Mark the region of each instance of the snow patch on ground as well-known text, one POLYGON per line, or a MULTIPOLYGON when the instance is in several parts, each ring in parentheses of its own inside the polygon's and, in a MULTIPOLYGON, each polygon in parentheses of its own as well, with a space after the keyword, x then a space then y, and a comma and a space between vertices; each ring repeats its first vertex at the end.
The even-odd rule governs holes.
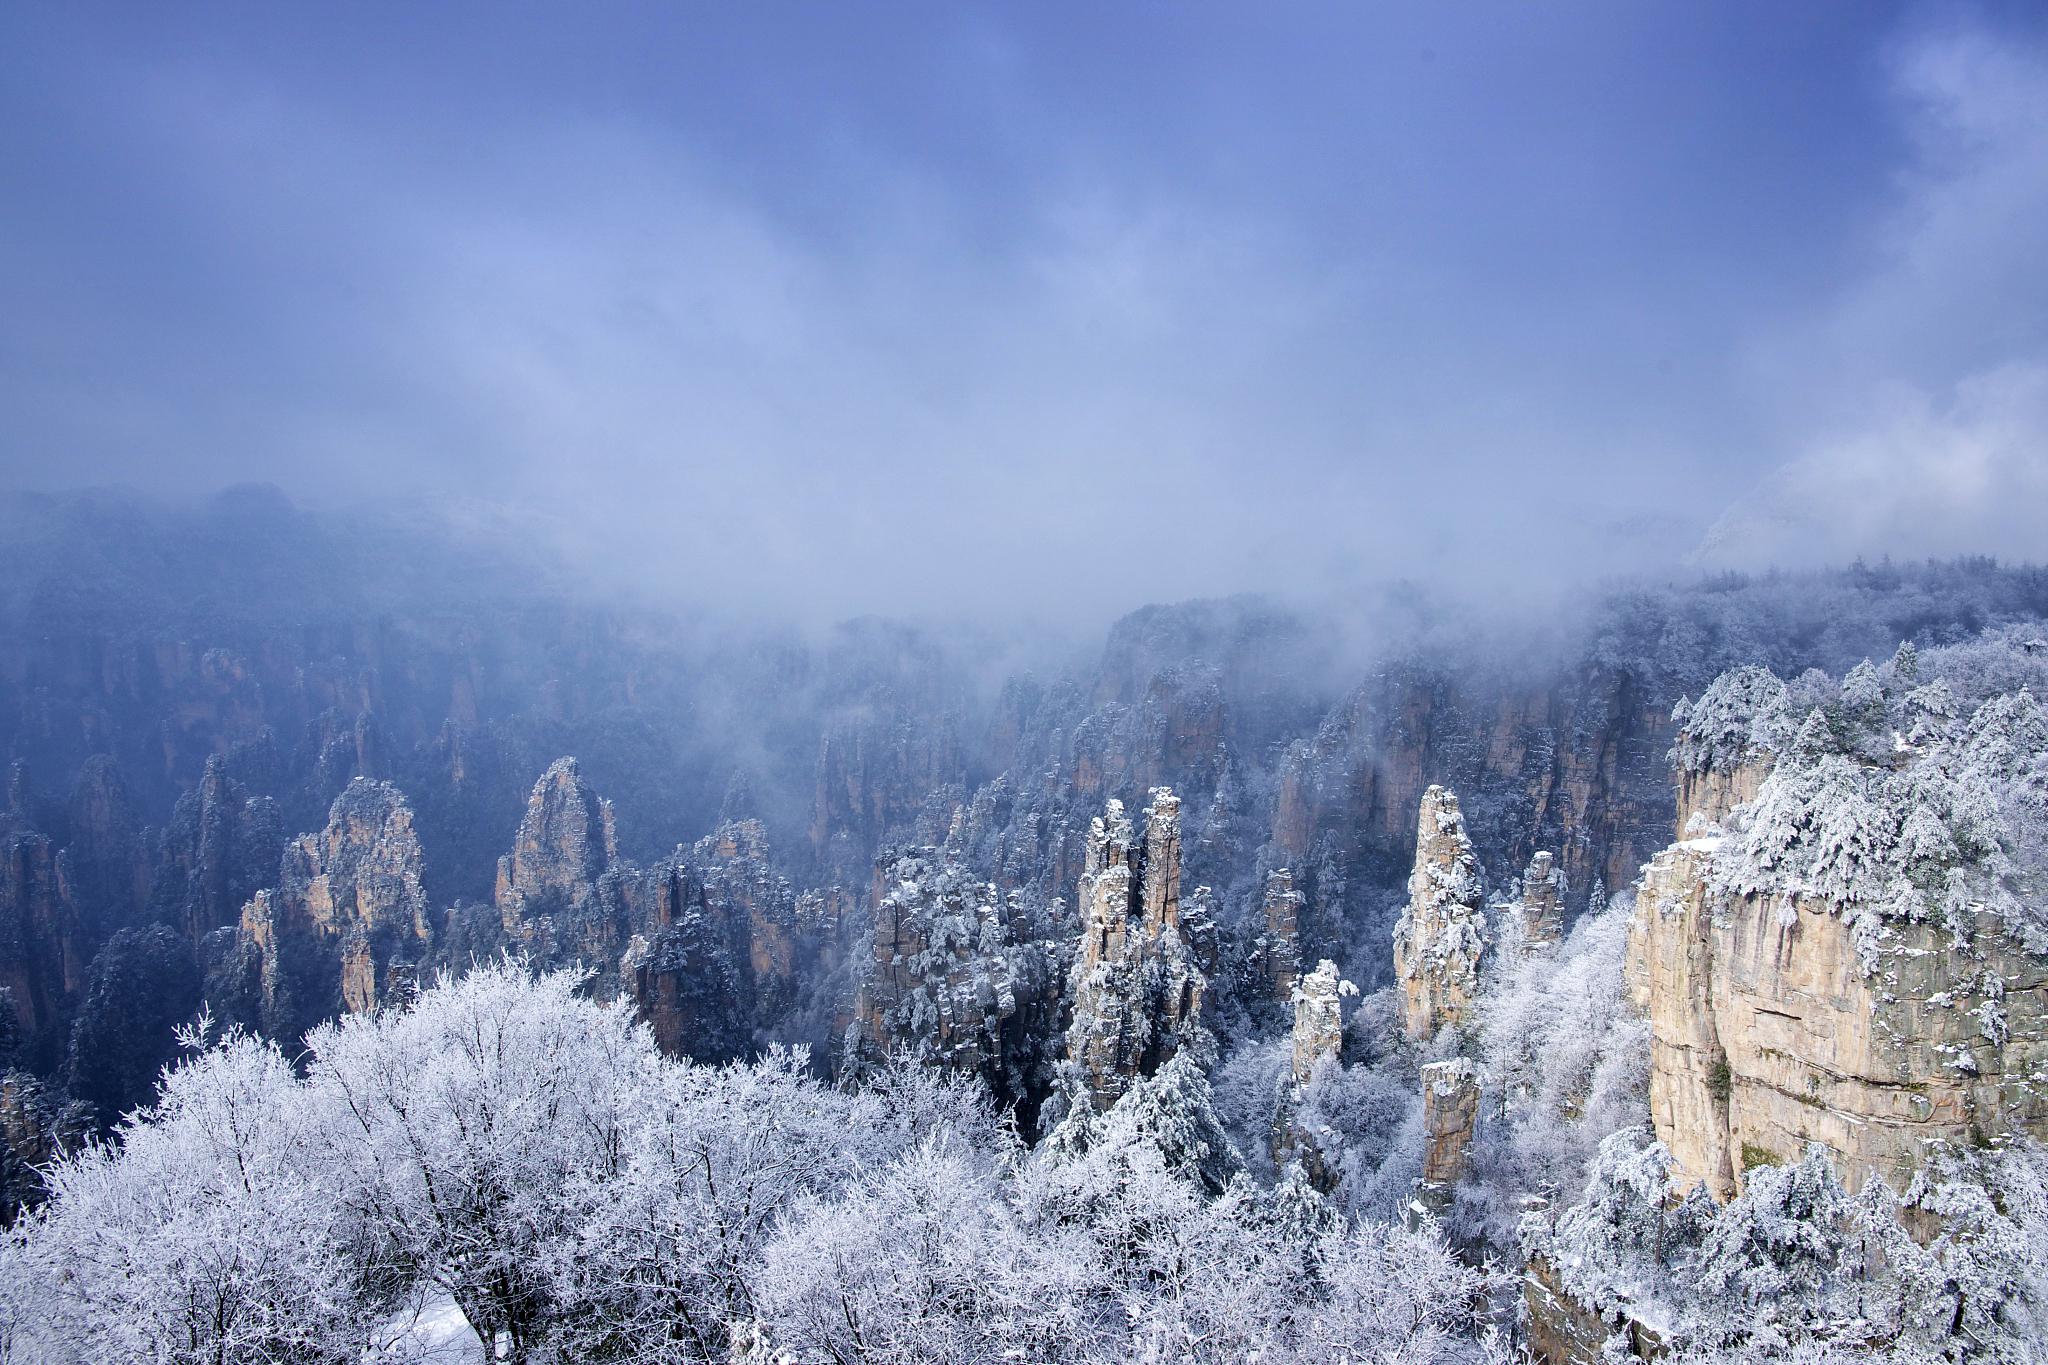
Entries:
POLYGON ((483 1354, 481 1339, 460 1308, 446 1292, 437 1292, 424 1300, 415 1311, 401 1314, 389 1324, 395 1339, 388 1358, 420 1365, 473 1365, 483 1354))

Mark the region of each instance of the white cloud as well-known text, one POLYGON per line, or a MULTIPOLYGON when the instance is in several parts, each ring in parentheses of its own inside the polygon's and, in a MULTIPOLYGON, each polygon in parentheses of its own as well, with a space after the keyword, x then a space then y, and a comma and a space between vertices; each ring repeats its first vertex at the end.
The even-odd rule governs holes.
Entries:
POLYGON ((1699 560, 1713 566, 1820 564, 1885 553, 1903 559, 1982 552, 2010 559, 2048 559, 2048 365, 2014 364, 1965 380, 1938 403, 1924 391, 1900 387, 1880 397, 1869 425, 1820 446, 1787 465, 1718 519, 1701 544, 1699 560))
POLYGON ((1752 357, 1755 369, 1773 375, 1798 453, 1720 516, 1696 556, 1714 565, 1837 562, 1855 555, 1909 557, 1986 553, 2012 558, 2048 559, 2048 274, 2041 267, 2048 254, 2048 50, 1967 28, 1920 36, 1900 47, 1892 74, 1914 157, 1899 177, 1897 201, 1873 234, 1870 267, 1833 307, 1805 325, 1778 333, 1752 357))

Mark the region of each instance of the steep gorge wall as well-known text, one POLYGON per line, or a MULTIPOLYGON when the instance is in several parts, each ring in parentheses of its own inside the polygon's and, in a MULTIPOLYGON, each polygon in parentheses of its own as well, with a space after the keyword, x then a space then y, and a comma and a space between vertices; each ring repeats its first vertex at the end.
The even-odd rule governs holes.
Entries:
POLYGON ((1666 849, 1646 869, 1629 948, 1629 989, 1652 1023, 1651 1107, 1656 1130, 1688 1178, 1724 1200, 1738 1193, 1750 1166, 1794 1160, 1809 1141, 1825 1145, 1852 1189, 1875 1174, 1902 1191, 1937 1143, 1972 1145, 2008 1131, 2048 1136, 2048 960, 2022 951, 1988 915, 1963 942, 1932 923, 1897 925, 1880 974, 1865 973, 1848 916, 1823 898, 1732 895, 1715 887, 1711 867, 1719 841, 1703 837, 1666 849), (1984 1010, 1995 1003, 2000 1023, 1989 1029, 1984 1010))
POLYGON ((1332 860, 1349 875, 1339 894, 1351 902, 1353 922, 1406 873, 1415 850, 1413 816, 1429 786, 1442 785, 1458 791, 1483 865, 1499 880, 1522 868, 1539 849, 1555 850, 1563 902, 1576 913, 1598 889, 1628 886, 1642 862, 1667 839, 1674 805, 1664 756, 1672 734, 1667 698, 1655 697, 1631 673, 1597 668, 1567 675, 1536 692, 1506 679, 1455 678, 1421 667, 1388 670, 1354 695, 1310 741, 1292 747, 1280 768, 1271 828, 1276 859, 1310 875, 1305 888, 1312 902, 1330 899, 1315 874, 1332 860))
MULTIPOLYGON (((2048 1137, 2048 959, 2036 895, 2040 832, 2048 818, 2042 763, 2048 755, 2048 718, 2025 686, 1999 691, 2012 669, 1986 668, 1975 655, 1940 661, 1954 677, 1923 678, 1918 652, 1904 645, 1887 665, 1860 664, 1837 684, 1817 673, 1786 684, 1759 667, 1733 671, 1678 711, 1679 840, 1645 867, 1629 938, 1628 990, 1652 1023, 1650 1094, 1653 1122, 1687 1178, 1724 1200, 1740 1192, 1752 1167, 1795 1161, 1808 1143, 1821 1144, 1850 1188, 1876 1177, 1903 1191, 1940 1146, 1971 1147, 2014 1132, 2048 1137), (1956 687, 1972 689, 1975 706, 1959 704, 1956 687)), ((2033 648, 2023 640, 2010 648, 2021 667, 2033 648)))

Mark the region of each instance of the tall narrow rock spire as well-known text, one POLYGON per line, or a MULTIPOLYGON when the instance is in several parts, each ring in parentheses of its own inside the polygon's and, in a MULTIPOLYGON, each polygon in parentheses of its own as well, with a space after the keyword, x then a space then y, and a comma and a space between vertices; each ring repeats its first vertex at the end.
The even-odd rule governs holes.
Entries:
POLYGON ((1104 815, 1092 821, 1079 891, 1083 938, 1070 981, 1075 1013, 1067 1035, 1068 1058, 1077 1065, 1098 1111, 1112 1105, 1138 1076, 1151 1074, 1179 1048, 1183 1030, 1197 1019, 1207 983, 1180 925, 1180 800, 1167 788, 1154 788, 1146 811, 1143 837, 1138 839, 1120 801, 1109 800, 1104 815))
POLYGON ((1550 852, 1540 851, 1534 854, 1521 879, 1521 914, 1524 933, 1522 947, 1524 952, 1542 951, 1558 945, 1563 936, 1562 903, 1564 876, 1550 852))
POLYGON ((1455 794, 1433 784, 1421 798, 1415 867, 1409 881, 1409 902, 1394 931, 1395 973, 1403 994, 1404 1033, 1413 1041, 1428 1040, 1444 1027, 1464 1023, 1479 989, 1479 964, 1486 942, 1482 902, 1483 886, 1478 865, 1455 794))
POLYGON ((1283 867, 1270 873, 1265 883, 1261 907, 1264 929, 1259 951, 1262 974, 1268 982, 1274 999, 1285 1003, 1292 997, 1301 968, 1301 955, 1299 943, 1300 917, 1305 898, 1295 887, 1291 872, 1283 867))

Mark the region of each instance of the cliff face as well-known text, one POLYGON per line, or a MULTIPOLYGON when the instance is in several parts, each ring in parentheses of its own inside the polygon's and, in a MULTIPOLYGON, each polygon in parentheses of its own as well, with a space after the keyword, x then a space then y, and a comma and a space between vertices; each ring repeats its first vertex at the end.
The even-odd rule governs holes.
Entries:
MULTIPOLYGON (((1394 931, 1395 976, 1401 995, 1403 1033, 1410 1042, 1428 1045, 1445 1030, 1464 1030, 1476 1023, 1483 959, 1489 943, 1483 900, 1483 882, 1456 795, 1432 785, 1420 796, 1415 864, 1409 880, 1409 900, 1394 931)), ((1478 1115, 1480 1088, 1478 1067, 1461 1055, 1421 1067, 1424 1141, 1423 1166, 1409 1211, 1442 1216, 1451 1207, 1453 1187, 1464 1174, 1478 1115)))
POLYGON ((161 1070, 181 1056, 176 1031, 193 1021, 201 1009, 202 981, 189 944, 170 926, 154 924, 115 931, 95 955, 70 1028, 64 1073, 64 1088, 99 1124, 104 1134, 123 1113, 154 1098, 161 1070))
POLYGON ((1294 1020, 1291 1035, 1291 1070, 1296 1084, 1303 1084, 1309 1080, 1318 1062, 1337 1057, 1342 1045, 1342 994, 1350 985, 1339 980, 1337 969, 1332 961, 1323 959, 1315 971, 1300 977, 1293 991, 1294 1020))
MULTIPOLYGON (((1432 783, 1457 790, 1482 841, 1476 852, 1498 875, 1523 866, 1537 849, 1555 849, 1570 912, 1581 908, 1598 887, 1625 887, 1671 826, 1672 795, 1663 756, 1672 730, 1664 701, 1633 671, 1597 666, 1571 670, 1532 690, 1527 678, 1448 672, 1418 662, 1388 667, 1328 716, 1313 737, 1291 745, 1279 768, 1270 835, 1276 860, 1295 868, 1318 919, 1327 922, 1347 898, 1361 931, 1374 931, 1360 897, 1400 877, 1414 854, 1409 816, 1432 783), (1342 886, 1323 888, 1315 870, 1333 863, 1347 873, 1342 886)), ((1313 942, 1305 952, 1337 947, 1313 942)))
POLYGON ((98 938, 137 919, 148 901, 153 862, 150 835, 145 832, 113 758, 103 754, 90 757, 82 767, 68 804, 66 853, 80 904, 87 908, 98 938))
POLYGON ((1754 754, 1727 767, 1712 767, 1698 770, 1683 766, 1676 775, 1676 829, 1681 840, 1691 831, 1720 825, 1737 809, 1755 800, 1771 769, 1769 754, 1754 754))
POLYGON ((1196 1023, 1207 983, 1181 925, 1179 799, 1168 789, 1153 789, 1140 841, 1119 800, 1108 801, 1105 814, 1091 825, 1079 897, 1082 938, 1070 982, 1074 1016, 1067 1033, 1067 1056, 1077 1066, 1097 1110, 1107 1110, 1139 1076, 1150 1075, 1180 1047, 1182 1030, 1196 1023))
POLYGON ((1546 851, 1538 851, 1521 878, 1520 912, 1522 921, 1524 951, 1542 951, 1556 946, 1563 938, 1563 873, 1555 866, 1552 854, 1546 851))
POLYGON ((30 1060, 42 1062, 55 1044, 54 1034, 69 1004, 83 988, 92 947, 73 896, 66 860, 45 835, 19 827, 0 831, 0 986, 10 994, 18 1025, 28 1041, 30 1060))
POLYGON ((91 1130, 90 1117, 80 1105, 66 1105, 34 1076, 18 1070, 0 1070, 0 1227, 11 1226, 19 1210, 41 1198, 42 1181, 37 1169, 82 1143, 91 1130))
POLYGON ((1415 1198, 1422 1208, 1440 1216, 1451 1207, 1454 1187, 1466 1172, 1478 1117, 1481 1092, 1479 1068, 1468 1058, 1454 1058, 1426 1065, 1421 1069, 1424 1146, 1422 1167, 1415 1198))
POLYGON ((748 1040, 743 964, 734 951, 729 921, 707 902, 702 881, 679 853, 630 878, 627 884, 637 930, 618 966, 618 977, 666 1053, 721 1062, 739 1054, 748 1040))
POLYGON ((1434 785, 1421 795, 1415 866, 1409 882, 1409 901, 1394 931, 1394 971, 1402 994, 1404 1032, 1413 1041, 1428 1041, 1444 1028, 1465 1024, 1478 993, 1480 960, 1487 944, 1480 875, 1456 796, 1434 785))
POLYGON ((1262 933, 1257 943, 1258 967, 1274 999, 1284 1002, 1294 999, 1301 965, 1300 945, 1300 919, 1304 898, 1295 888, 1291 872, 1283 867, 1268 875, 1261 901, 1262 933))
POLYGON ((1825 897, 1734 895, 1716 886, 1714 863, 1722 841, 1703 837, 1668 848, 1647 867, 1630 946, 1630 990, 1652 1024, 1651 1107, 1656 1129, 1689 1179, 1724 1200, 1740 1191, 1748 1167, 1794 1160, 1809 1141, 1824 1144, 1852 1188, 1875 1174, 1903 1190, 1934 1142, 1969 1143, 2006 1131, 2048 1132, 2048 959, 2019 950, 1990 915, 1982 916, 1961 942, 1944 927, 1906 923, 1893 927, 1882 974, 1866 973, 1849 916, 1825 897))
POLYGON ((1201 670, 1169 669, 1149 679, 1135 694, 1126 696, 1124 687, 1105 687, 1097 710, 1074 729, 1071 785, 1076 798, 1085 805, 1102 798, 1105 792, 1146 789, 1175 780, 1202 791, 1213 790, 1221 774, 1229 719, 1221 687, 1201 670))
POLYGON ((139 919, 148 900, 153 832, 140 827, 116 767, 105 755, 96 755, 86 761, 66 803, 37 802, 24 763, 11 764, 6 806, 0 809, 0 985, 13 999, 14 1022, 23 1035, 24 1061, 41 1070, 62 1057, 64 1028, 85 984, 91 960, 109 934, 139 919))
POLYGON ((2026 692, 1989 698, 1964 720, 1945 692, 1915 684, 1908 655, 1890 667, 1853 671, 1838 694, 1802 679, 1803 697, 1759 669, 1728 676, 1680 714, 1688 721, 1674 753, 1681 769, 1683 837, 1646 867, 1630 938, 1628 987, 1652 1024, 1651 1106, 1656 1129, 1689 1178, 1723 1200, 1740 1191, 1752 1166, 1795 1160, 1808 1142, 1822 1144, 1851 1188, 1875 1176, 1902 1190, 1936 1144, 1969 1144, 2012 1131, 2048 1135, 2048 938, 2023 890, 2038 801, 2038 762, 2048 750, 2048 720, 2026 692))
MULTIPOLYGON (((1080 918, 1050 911, 1104 855, 1088 826, 1107 794, 1170 786, 1186 798, 1177 857, 1187 881, 1212 884, 1219 935, 1199 933, 1196 890, 1179 899, 1182 938, 1204 982, 1265 1024, 1279 1019, 1300 968, 1327 953, 1368 986, 1388 981, 1393 907, 1417 854, 1413 811, 1433 782, 1459 791, 1479 864, 1505 878, 1541 846, 1556 850, 1554 897, 1525 881, 1524 908, 1561 926, 1601 881, 1616 887, 1690 815, 1714 821, 1757 797, 1764 770, 1686 765, 1674 804, 1662 753, 1674 728, 1663 703, 1737 649, 1795 670, 1865 644, 1829 605, 1825 645, 1806 645, 1778 601, 1725 588, 1594 604, 1597 621, 1551 662, 1456 655, 1429 643, 1374 643, 1370 660, 1344 654, 1343 625, 1240 599, 1145 608, 1116 623, 1095 663, 1038 677, 1016 673, 991 701, 976 689, 988 642, 863 622, 802 643, 767 631, 729 634, 584 607, 493 560, 434 537, 324 522, 271 496, 186 517, 95 503, 57 510, 64 536, 0 536, 13 593, 0 620, 0 750, 77 791, 0 825, 0 976, 43 1040, 28 1062, 50 1076, 94 953, 135 919, 166 919, 215 967, 236 954, 241 910, 277 878, 287 830, 318 829, 353 776, 387 779, 408 794, 431 908, 482 901, 434 924, 437 965, 515 943, 543 961, 590 963, 603 993, 632 991, 669 1048, 701 1056, 730 1056, 765 1039, 842 1036, 854 1001, 844 955, 864 926, 876 845, 937 846, 954 808, 965 806, 960 860, 1008 898, 1022 888, 1059 975, 1080 918), (137 913, 134 848, 151 851, 150 825, 165 827, 149 907, 137 913), (580 775, 542 768, 569 751, 626 816, 624 844, 580 775), (755 789, 747 810, 719 805, 737 772, 755 789), (239 572, 250 565, 292 565, 290 575, 239 572)), ((276 885, 247 941, 301 915, 291 886, 276 885)), ((1947 622, 2033 609, 1963 594, 1947 622)), ((385 995, 376 962, 355 964, 350 989, 359 1001, 385 995)), ((1132 1065, 1126 1043, 1105 1043, 1107 1074, 1132 1065)))
POLYGON ((229 953, 216 967, 211 997, 228 999, 251 1011, 266 1033, 290 1041, 324 1018, 343 1011, 367 1011, 412 992, 435 944, 427 901, 421 885, 421 852, 405 797, 388 784, 358 778, 335 801, 324 830, 299 836, 285 848, 277 887, 260 891, 244 908, 229 953))
POLYGON ((911 824, 932 792, 961 783, 965 772, 956 716, 943 711, 916 717, 901 712, 878 717, 863 712, 834 723, 820 744, 809 836, 822 872, 847 878, 872 853, 887 834, 911 824))
POLYGON ((1324 958, 1316 970, 1299 977, 1292 992, 1293 1022, 1291 1033, 1291 1085, 1283 1083, 1271 1132, 1271 1150, 1276 1165, 1282 1168, 1296 1162, 1312 1186, 1326 1193, 1336 1186, 1336 1171, 1322 1145, 1330 1130, 1315 1131, 1300 1120, 1299 1107, 1319 1064, 1336 1061, 1342 1049, 1343 997, 1357 992, 1350 982, 1340 980, 1335 963, 1324 958))
MULTIPOLYGON (((850 928, 851 897, 837 886, 800 894, 775 870, 765 831, 757 820, 729 821, 711 835, 644 870, 624 864, 611 874, 633 935, 616 972, 622 989, 630 993, 665 1051, 705 1061, 725 1061, 744 1054, 765 1027, 837 981, 850 928)), ((826 1026, 840 1033, 846 1020, 838 1017, 826 1026)))
POLYGON ((775 871, 765 827, 756 819, 729 821, 695 846, 692 860, 702 879, 706 903, 713 907, 736 956, 743 961, 753 1008, 764 1017, 786 1008, 822 964, 820 957, 837 933, 836 921, 828 927, 819 920, 817 909, 804 913, 788 880, 775 871))

